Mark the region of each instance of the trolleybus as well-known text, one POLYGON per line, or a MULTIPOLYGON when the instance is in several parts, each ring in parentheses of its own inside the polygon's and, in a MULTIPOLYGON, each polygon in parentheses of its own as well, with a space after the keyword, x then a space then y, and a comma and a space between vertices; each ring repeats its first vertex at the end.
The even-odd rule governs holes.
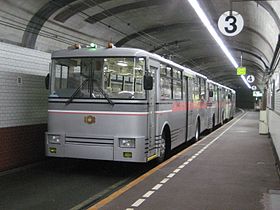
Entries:
POLYGON ((48 85, 50 90, 48 109, 48 130, 46 134, 46 156, 134 162, 147 162, 157 158, 162 161, 172 149, 194 138, 198 140, 202 131, 212 129, 217 125, 233 117, 235 108, 235 91, 229 88, 207 79, 205 76, 157 55, 140 49, 124 48, 83 48, 81 49, 64 50, 53 52, 51 68, 48 85))

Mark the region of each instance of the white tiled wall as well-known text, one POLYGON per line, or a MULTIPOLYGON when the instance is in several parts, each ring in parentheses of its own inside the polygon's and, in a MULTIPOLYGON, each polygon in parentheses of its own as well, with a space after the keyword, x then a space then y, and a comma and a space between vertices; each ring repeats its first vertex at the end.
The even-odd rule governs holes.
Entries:
MULTIPOLYGON (((277 111, 280 115, 280 90, 279 88, 280 84, 279 83, 278 88, 276 84, 275 101, 275 108, 274 106, 276 113, 277 111)), ((276 81, 277 84, 277 81, 280 83, 280 69, 278 69, 278 73, 277 71, 274 76, 275 76, 276 81), (277 77, 278 77, 278 81, 276 78, 277 77), (276 75, 277 73, 277 76, 276 75)), ((280 121, 279 123, 279 128, 280 126, 280 121)))
POLYGON ((279 158, 280 160, 280 90, 277 88, 279 87, 277 83, 279 83, 280 82, 280 78, 278 81, 277 77, 280 77, 280 73, 279 75, 280 68, 278 68, 272 77, 273 80, 274 78, 276 82, 275 99, 274 110, 270 110, 269 112, 268 119, 269 127, 269 131, 271 136, 279 158))
POLYGON ((51 55, 47 53, 25 48, 20 47, 3 43, 0 43, 0 127, 10 127, 47 123, 47 100, 48 92, 45 88, 45 77, 49 70, 49 66, 51 55), (21 81, 21 84, 18 83, 18 77, 21 81))
POLYGON ((279 115, 274 111, 270 110, 269 113, 268 118, 270 119, 268 120, 269 126, 269 131, 274 145, 277 153, 278 155, 279 160, 280 158, 280 125, 280 115, 279 115))

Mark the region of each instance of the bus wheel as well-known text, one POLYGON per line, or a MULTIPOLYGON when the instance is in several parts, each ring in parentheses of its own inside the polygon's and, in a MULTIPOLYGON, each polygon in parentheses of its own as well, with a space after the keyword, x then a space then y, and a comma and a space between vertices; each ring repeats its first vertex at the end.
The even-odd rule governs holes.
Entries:
POLYGON ((198 141, 200 138, 200 125, 199 120, 196 125, 195 136, 195 141, 198 141))
POLYGON ((160 149, 160 155, 157 159, 158 163, 159 163, 163 162, 166 158, 167 154, 167 139, 166 132, 163 132, 161 140, 160 149))
POLYGON ((222 114, 221 125, 224 125, 224 111, 222 114))
POLYGON ((215 116, 213 114, 212 123, 212 127, 211 131, 214 131, 215 129, 215 116))

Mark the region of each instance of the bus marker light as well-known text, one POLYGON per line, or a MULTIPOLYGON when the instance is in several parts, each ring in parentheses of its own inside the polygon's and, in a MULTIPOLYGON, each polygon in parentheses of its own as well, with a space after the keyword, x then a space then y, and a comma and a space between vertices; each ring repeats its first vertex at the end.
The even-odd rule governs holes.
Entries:
POLYGON ((126 158, 132 158, 132 152, 123 152, 123 157, 126 158))
POLYGON ((116 48, 116 46, 111 42, 109 42, 107 46, 107 48, 116 48))
POLYGON ((56 148, 52 147, 49 148, 50 153, 54 153, 52 154, 56 153, 56 148))

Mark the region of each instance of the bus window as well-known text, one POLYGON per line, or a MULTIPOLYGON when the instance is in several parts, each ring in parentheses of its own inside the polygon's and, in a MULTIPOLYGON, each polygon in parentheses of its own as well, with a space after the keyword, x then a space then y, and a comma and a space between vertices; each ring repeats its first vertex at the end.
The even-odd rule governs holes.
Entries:
POLYGON ((111 98, 120 98, 141 99, 145 99, 145 92, 143 86, 143 79, 145 71, 145 62, 144 58, 105 58, 104 61, 104 76, 105 90, 111 98))
POLYGON ((182 99, 182 73, 181 71, 177 69, 173 69, 173 99, 182 99))
POLYGON ((207 87, 209 99, 210 97, 212 102, 213 101, 214 95, 214 88, 213 84, 209 83, 208 83, 207 87))
POLYGON ((200 93, 199 86, 199 78, 197 77, 196 76, 193 80, 193 85, 194 89, 193 94, 193 101, 198 102, 200 97, 199 95, 200 95, 199 91, 200 93))
POLYGON ((217 85, 214 85, 214 92, 213 99, 214 101, 218 101, 218 89, 217 85))
POLYGON ((231 93, 229 91, 228 96, 228 100, 231 101, 232 97, 231 93))
POLYGON ((160 86, 161 100, 167 100, 172 98, 171 91, 172 93, 171 88, 172 81, 171 76, 171 68, 166 66, 167 65, 161 64, 160 67, 160 86))
POLYGON ((206 80, 202 78, 199 78, 200 84, 200 98, 201 100, 205 100, 206 88, 206 80))
POLYGON ((129 58, 78 58, 56 59, 54 61, 54 83, 51 97, 57 97, 68 98, 72 96, 75 92, 79 91, 80 92, 74 96, 77 98, 104 98, 104 92, 109 98, 118 99, 145 99, 145 91, 143 87, 143 79, 145 71, 145 58, 135 58, 131 57, 129 58))
POLYGON ((225 89, 223 87, 221 90, 221 97, 224 101, 225 99, 225 89))
POLYGON ((79 87, 82 81, 79 77, 80 77, 81 70, 80 65, 77 61, 65 59, 60 59, 60 62, 56 61, 55 63, 53 75, 54 75, 54 88, 51 92, 52 96, 59 97, 70 97, 74 92, 76 87, 79 87))
POLYGON ((55 83, 57 88, 67 88, 68 83, 67 78, 68 80, 68 67, 63 65, 57 65, 56 68, 55 77, 56 83, 55 83))

